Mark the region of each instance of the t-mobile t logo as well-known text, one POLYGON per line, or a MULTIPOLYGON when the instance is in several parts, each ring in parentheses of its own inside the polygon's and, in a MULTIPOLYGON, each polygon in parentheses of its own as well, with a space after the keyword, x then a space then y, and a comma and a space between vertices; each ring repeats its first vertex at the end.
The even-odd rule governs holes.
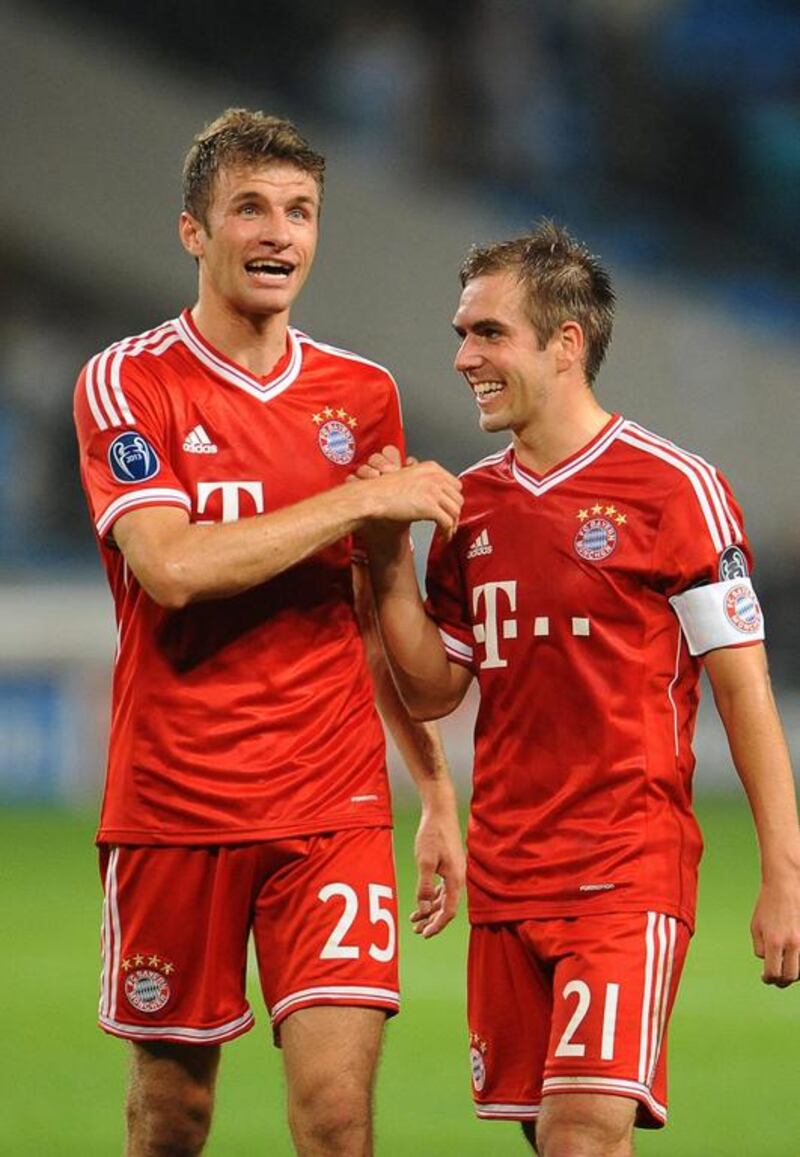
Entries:
POLYGON ((501 611, 501 596, 510 611, 516 613, 517 581, 484 583, 473 588, 473 615, 477 621, 481 616, 481 603, 483 601, 485 616, 482 622, 476 621, 472 631, 476 642, 485 646, 485 659, 480 663, 480 668, 501 668, 508 665, 507 661, 500 657, 499 638, 514 640, 517 636, 517 620, 513 618, 499 618, 501 611))
POLYGON ((221 519, 198 519, 198 524, 210 524, 216 521, 231 522, 243 517, 264 513, 263 483, 256 481, 221 481, 217 482, 198 482, 197 493, 197 515, 205 514, 210 497, 219 492, 221 496, 221 519), (242 503, 242 495, 248 495, 251 501, 242 503))

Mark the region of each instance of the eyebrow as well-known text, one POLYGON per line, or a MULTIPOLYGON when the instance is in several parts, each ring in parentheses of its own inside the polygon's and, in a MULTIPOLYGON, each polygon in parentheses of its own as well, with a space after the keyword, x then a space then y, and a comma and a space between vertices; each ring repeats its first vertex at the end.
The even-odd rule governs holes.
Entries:
MULTIPOLYGON (((498 319, 489 317, 479 319, 472 324, 469 329, 480 336, 488 330, 498 330, 502 332, 508 332, 509 327, 498 319)), ((458 336, 463 337, 467 331, 465 327, 457 325, 454 320, 453 328, 458 336)))

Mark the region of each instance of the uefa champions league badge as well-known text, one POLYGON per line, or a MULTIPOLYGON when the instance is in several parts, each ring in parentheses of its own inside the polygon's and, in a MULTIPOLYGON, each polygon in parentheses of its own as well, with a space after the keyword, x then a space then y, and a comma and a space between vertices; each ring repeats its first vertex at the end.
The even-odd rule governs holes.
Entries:
POLYGON ((576 516, 580 522, 580 526, 574 538, 573 547, 580 557, 588 561, 599 562, 609 557, 617 548, 619 537, 619 528, 627 524, 627 515, 620 512, 614 504, 598 502, 580 509, 576 516))
POLYGON ((155 954, 136 954, 122 961, 122 968, 125 974, 124 981, 124 993, 129 1004, 138 1011, 151 1014, 160 1011, 169 1001, 171 994, 169 977, 175 970, 174 964, 155 954))
POLYGON ((732 545, 724 550, 719 558, 718 568, 720 581, 728 581, 748 577, 749 573, 745 556, 742 550, 738 546, 732 545))
POLYGON ((342 466, 348 465, 353 461, 356 451, 356 441, 353 431, 357 425, 357 419, 341 408, 326 407, 311 416, 318 429, 317 437, 319 448, 329 461, 342 466))
POLYGON ((155 450, 145 437, 134 431, 128 431, 117 436, 108 448, 108 461, 112 472, 116 480, 125 484, 139 483, 151 479, 159 472, 160 464, 155 450))
POLYGON ((476 1033, 470 1032, 470 1066, 473 1086, 476 1092, 481 1092, 485 1086, 486 1074, 485 1057, 488 1047, 485 1041, 480 1038, 476 1033))
POLYGON ((731 588, 724 594, 724 612, 731 625, 738 631, 744 634, 751 634, 759 630, 762 619, 760 606, 753 590, 749 584, 741 584, 731 588))

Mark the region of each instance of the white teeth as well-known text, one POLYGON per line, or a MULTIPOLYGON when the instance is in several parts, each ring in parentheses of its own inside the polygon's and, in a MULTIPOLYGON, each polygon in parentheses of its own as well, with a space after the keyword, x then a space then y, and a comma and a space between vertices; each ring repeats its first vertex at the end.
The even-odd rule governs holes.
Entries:
POLYGON ((495 381, 478 383, 473 385, 473 390, 476 397, 480 400, 493 396, 503 390, 503 383, 495 381))

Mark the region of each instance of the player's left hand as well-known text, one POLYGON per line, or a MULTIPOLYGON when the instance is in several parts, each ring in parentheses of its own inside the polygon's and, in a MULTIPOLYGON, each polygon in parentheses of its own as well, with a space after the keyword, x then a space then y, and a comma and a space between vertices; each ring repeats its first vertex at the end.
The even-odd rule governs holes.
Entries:
POLYGON ((800 879, 793 876, 784 881, 763 883, 759 895, 751 924, 751 932, 755 954, 764 961, 762 976, 763 983, 785 988, 800 979, 800 879))
POLYGON ((442 810, 423 810, 415 841, 415 854, 418 870, 416 908, 410 917, 416 933, 428 938, 437 935, 455 917, 465 881, 465 855, 455 805, 442 810))

